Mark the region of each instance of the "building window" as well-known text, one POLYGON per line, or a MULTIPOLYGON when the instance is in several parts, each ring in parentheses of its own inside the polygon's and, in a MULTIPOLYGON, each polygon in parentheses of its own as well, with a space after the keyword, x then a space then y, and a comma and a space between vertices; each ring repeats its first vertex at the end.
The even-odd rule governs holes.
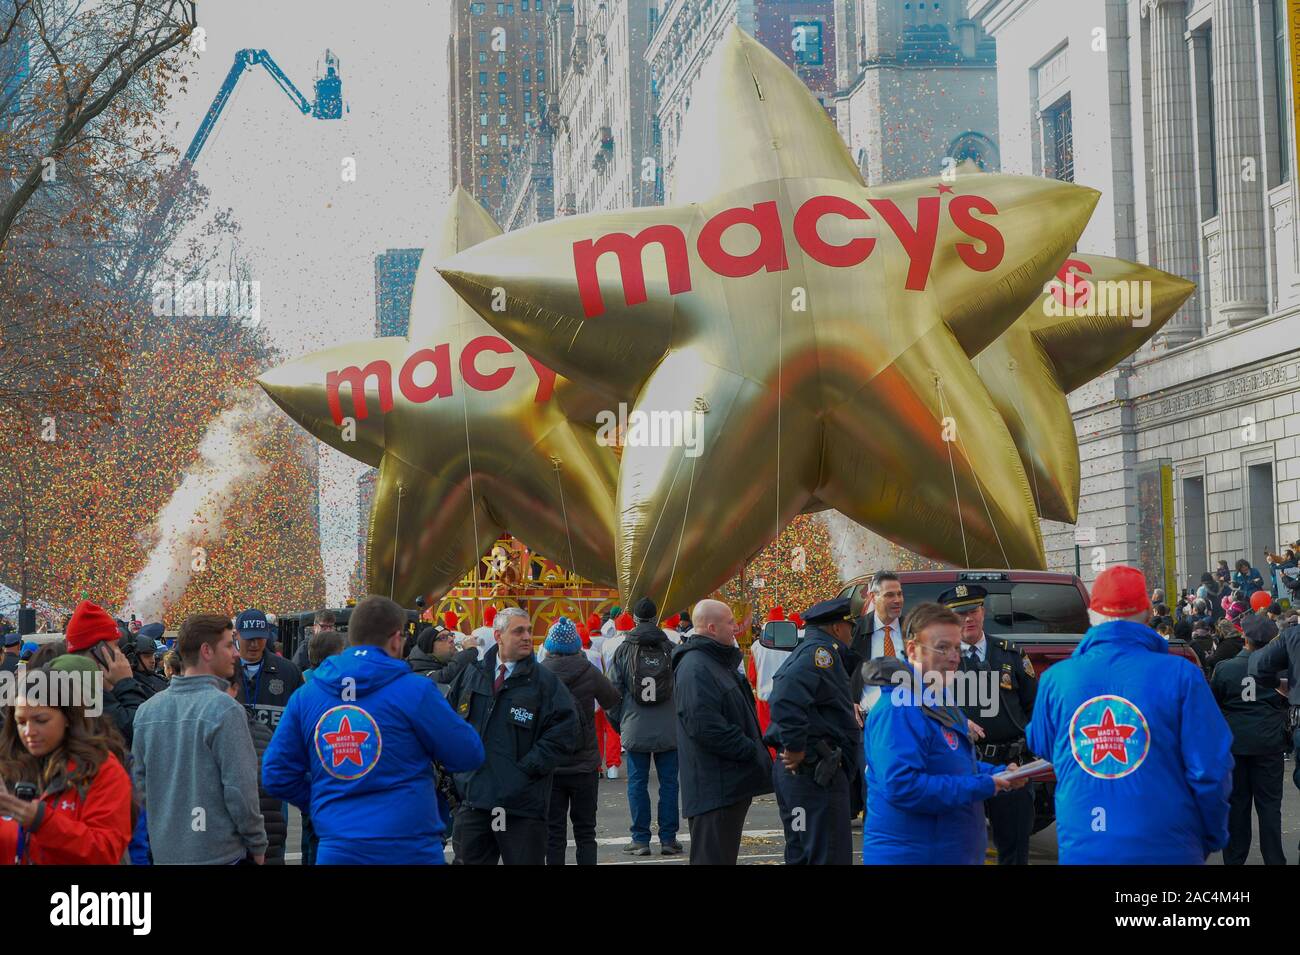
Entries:
MULTIPOLYGON (((950 157, 958 167, 968 160, 973 161, 981 171, 992 172, 998 168, 996 148, 988 138, 978 132, 965 132, 949 146, 945 158, 950 157)), ((939 164, 942 168, 942 159, 939 164)))
POLYGON ((480 147, 486 147, 488 143, 488 137, 486 133, 480 135, 480 147))
POLYGON ((1203 130, 1199 130, 1200 134, 1199 151, 1203 157, 1208 159, 1208 180, 1206 184, 1208 195, 1208 212, 1203 218, 1212 218, 1218 214, 1217 143, 1216 117, 1214 106, 1214 63, 1212 26, 1208 25, 1193 35, 1194 39, 1201 37, 1200 44, 1193 44, 1193 49, 1199 46, 1204 55, 1197 58, 1197 77, 1199 88, 1196 92, 1197 96, 1203 97, 1204 111, 1201 115, 1205 121, 1203 130))
POLYGON ((479 81, 479 85, 485 85, 487 81, 487 73, 481 70, 478 75, 479 81))
POLYGON ((488 114, 484 113, 480 115, 480 126, 488 126, 488 114))
POLYGON ((545 71, 542 69, 537 69, 537 83, 542 85, 545 81, 545 71))
MULTIPOLYGON (((525 27, 522 30, 522 41, 526 43, 530 41, 531 34, 529 28, 525 27)), ((522 9, 526 10, 528 8, 524 7, 522 9)))
POLYGON ((485 31, 479 31, 477 35, 477 39, 478 45, 482 46, 486 44, 487 36, 485 31))
POLYGON ((486 52, 479 50, 477 56, 478 54, 478 63, 482 64, 486 63, 486 52))
POLYGON ((543 0, 536 0, 536 7, 535 5, 536 12, 540 13, 543 12, 543 0))
POLYGON ((525 125, 531 125, 532 119, 532 114, 528 111, 524 111, 524 121, 525 125))
POLYGON ((500 179, 500 188, 503 193, 507 190, 507 178, 503 176, 500 179))
POLYGON ((1046 164, 1045 175, 1063 181, 1074 182, 1071 104, 1068 93, 1042 114, 1044 153, 1046 164))
POLYGON ((524 51, 521 56, 522 62, 531 62, 531 57, 529 51, 524 51))
POLYGON ((504 16, 505 4, 499 1, 496 5, 496 12, 498 16, 504 16))
POLYGON ((1289 181, 1291 175, 1289 159, 1289 129, 1292 119, 1287 110, 1287 101, 1289 82, 1287 67, 1288 40, 1286 23, 1287 5, 1283 0, 1274 0, 1273 8, 1274 22, 1274 62, 1275 93, 1278 134, 1275 138, 1277 145, 1276 167, 1279 171, 1275 185, 1289 181))
POLYGON ((498 113, 498 126, 505 126, 507 123, 507 114, 503 113, 498 113))
POLYGON ((522 72, 522 79, 523 83, 527 84, 531 82, 531 69, 524 69, 522 72))
POLYGON ((479 96, 479 101, 480 105, 487 106, 488 100, 487 93, 484 91, 480 91, 479 96))
POLYGON ((521 11, 525 12, 529 11, 529 0, 521 0, 521 11))
POLYGON ((487 190, 488 178, 486 175, 480 175, 480 186, 483 190, 487 190))
POLYGON ((823 66, 823 52, 822 25, 819 21, 791 20, 792 42, 795 64, 807 66, 823 66))
POLYGON ((514 3, 506 3, 505 6, 506 15, 514 15, 514 3))
POLYGON ((499 92, 498 97, 498 104, 505 107, 508 103, 508 94, 505 92, 499 92))
POLYGON ((523 93, 523 104, 526 106, 531 106, 532 94, 531 90, 525 90, 523 93))
POLYGON ((503 71, 497 73, 497 79, 498 85, 504 86, 507 81, 507 73, 503 71))
POLYGON ((536 55, 536 62, 540 64, 545 62, 544 55, 544 48, 538 48, 536 55))

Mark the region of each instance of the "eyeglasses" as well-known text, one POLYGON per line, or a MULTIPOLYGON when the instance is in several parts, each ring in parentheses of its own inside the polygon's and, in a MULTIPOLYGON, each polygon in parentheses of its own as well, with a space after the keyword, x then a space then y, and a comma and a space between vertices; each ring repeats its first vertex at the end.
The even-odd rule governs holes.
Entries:
POLYGON ((954 645, 935 645, 923 643, 917 639, 916 643, 944 656, 951 655, 960 655, 960 644, 954 645))

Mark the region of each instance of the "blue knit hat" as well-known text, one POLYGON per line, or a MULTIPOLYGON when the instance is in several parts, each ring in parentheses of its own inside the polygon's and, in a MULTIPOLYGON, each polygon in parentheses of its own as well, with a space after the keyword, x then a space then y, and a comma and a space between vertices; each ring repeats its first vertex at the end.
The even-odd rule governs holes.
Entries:
POLYGON ((550 628, 544 644, 547 653, 562 654, 576 654, 583 648, 575 624, 566 617, 560 616, 550 628))

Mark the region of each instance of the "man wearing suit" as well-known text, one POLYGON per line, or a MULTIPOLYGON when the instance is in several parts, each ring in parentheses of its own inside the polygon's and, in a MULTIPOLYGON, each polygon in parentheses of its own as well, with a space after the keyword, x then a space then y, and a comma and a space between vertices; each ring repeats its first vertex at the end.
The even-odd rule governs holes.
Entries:
MULTIPOLYGON (((1037 690, 1037 678, 1032 664, 1024 652, 1006 640, 989 638, 983 630, 986 589, 976 584, 959 584, 939 596, 938 602, 961 617, 962 658, 959 670, 995 673, 998 687, 996 705, 986 707, 971 700, 959 701, 966 716, 983 730, 983 738, 974 744, 980 760, 996 764, 1024 763, 1030 760, 1025 741, 1025 728, 1031 717, 1037 690)), ((983 803, 989 820, 999 865, 1027 865, 1035 812, 1033 788, 1027 786, 999 794, 983 803)))
MULTIPOLYGON (((854 626, 850 646, 842 652, 843 661, 849 674, 851 698, 859 707, 859 722, 865 719, 866 713, 879 695, 879 687, 865 688, 861 669, 867 660, 890 656, 906 661, 901 621, 904 600, 901 583, 894 571, 882 570, 874 575, 854 626), (862 699, 867 688, 871 691, 869 700, 862 699)), ((864 781, 860 771, 855 775, 850 788, 850 817, 855 819, 865 806, 864 781)))

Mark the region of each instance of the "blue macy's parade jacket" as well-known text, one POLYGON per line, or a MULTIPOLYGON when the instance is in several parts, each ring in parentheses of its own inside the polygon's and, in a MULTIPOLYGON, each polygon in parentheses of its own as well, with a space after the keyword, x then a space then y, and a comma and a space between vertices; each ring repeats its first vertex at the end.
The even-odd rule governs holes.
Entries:
POLYGON ((1070 657, 1044 672, 1026 740, 1032 751, 1053 763, 1057 780, 1055 798, 1061 864, 1198 864, 1228 843, 1228 795, 1233 777, 1232 736, 1200 669, 1182 657, 1170 654, 1167 641, 1146 625, 1116 620, 1091 628, 1070 657))
POLYGON ((433 761, 453 772, 469 771, 481 765, 485 752, 476 730, 454 712, 434 682, 412 672, 411 667, 374 646, 354 646, 324 661, 305 685, 292 695, 262 763, 263 784, 268 795, 287 800, 307 812, 320 839, 317 864, 442 864, 444 824, 438 812, 433 761))

